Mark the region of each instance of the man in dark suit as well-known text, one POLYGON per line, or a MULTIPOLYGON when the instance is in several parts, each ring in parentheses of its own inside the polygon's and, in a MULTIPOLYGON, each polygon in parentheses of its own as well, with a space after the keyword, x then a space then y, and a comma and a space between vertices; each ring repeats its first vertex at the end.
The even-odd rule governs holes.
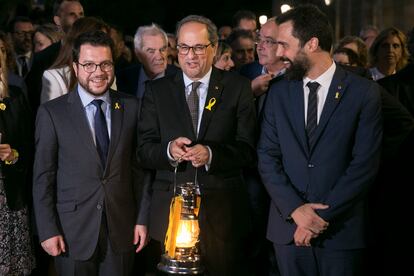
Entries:
POLYGON ((380 149, 382 132, 381 111, 381 99, 378 86, 373 82, 350 73, 335 65, 330 55, 332 43, 332 29, 326 15, 313 5, 304 5, 291 10, 275 19, 279 27, 277 39, 279 43, 278 54, 292 63, 286 73, 287 78, 273 85, 267 97, 258 147, 259 171, 272 201, 270 209, 267 237, 273 242, 281 275, 361 275, 363 250, 366 245, 365 236, 365 201, 367 192, 376 175, 379 164, 380 149))
POLYGON ((109 89, 114 80, 113 55, 113 43, 109 36, 101 31, 84 33, 75 40, 73 54, 73 67, 79 84, 76 90, 39 107, 36 125, 36 154, 35 159, 33 197, 38 230, 42 246, 49 255, 56 256, 56 264, 59 275, 129 275, 132 268, 135 248, 137 252, 142 249, 146 241, 146 227, 139 221, 138 210, 141 176, 134 153, 137 142, 138 104, 136 98, 109 89))
POLYGON ((117 78, 117 87, 119 91, 123 91, 137 96, 141 102, 144 95, 146 82, 153 80, 169 75, 175 74, 179 69, 173 65, 168 65, 167 60, 168 38, 166 33, 156 24, 146 26, 140 26, 137 30, 134 39, 135 54, 140 62, 140 64, 136 64, 118 72, 116 76, 117 78))
POLYGON ((178 46, 178 58, 182 71, 173 76, 168 76, 149 83, 145 93, 139 127, 140 141, 138 150, 139 158, 145 168, 156 169, 155 179, 146 198, 150 203, 149 228, 151 237, 162 242, 165 238, 168 224, 169 208, 174 188, 174 168, 178 166, 177 183, 192 181, 197 177, 201 194, 201 206, 199 215, 201 252, 207 275, 248 275, 246 257, 246 238, 249 231, 248 196, 241 172, 242 168, 254 165, 256 160, 254 148, 255 115, 252 94, 249 81, 234 73, 221 71, 212 67, 218 39, 215 25, 206 17, 191 15, 180 21, 177 28, 178 46))

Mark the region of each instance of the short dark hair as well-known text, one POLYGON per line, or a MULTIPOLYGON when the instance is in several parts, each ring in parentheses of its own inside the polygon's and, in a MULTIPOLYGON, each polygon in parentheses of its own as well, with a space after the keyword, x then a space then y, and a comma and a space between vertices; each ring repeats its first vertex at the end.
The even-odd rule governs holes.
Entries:
POLYGON ((33 24, 32 20, 28 17, 24 16, 17 16, 11 20, 8 28, 9 32, 14 32, 16 23, 22 22, 23 23, 31 23, 33 24))
POLYGON ((184 18, 177 23, 176 30, 176 35, 178 40, 179 33, 182 26, 187 23, 192 22, 200 23, 205 25, 208 33, 208 38, 210 42, 214 45, 216 45, 218 41, 217 27, 216 26, 209 18, 199 15, 189 15, 184 18))
POLYGON ((97 31, 84 32, 86 33, 81 34, 75 39, 73 48, 72 53, 73 62, 78 62, 79 60, 80 49, 82 45, 89 44, 93 46, 100 46, 109 47, 111 51, 112 56, 114 59, 114 46, 113 41, 110 36, 106 33, 100 30, 95 30, 97 31))
POLYGON ((233 27, 235 28, 239 26, 240 21, 243 19, 252 20, 256 21, 256 16, 252 11, 246 10, 238 10, 234 15, 232 19, 233 23, 233 27))
POLYGON ((79 0, 56 0, 53 5, 52 10, 53 8, 53 15, 55 16, 59 16, 61 11, 63 1, 64 2, 77 2, 81 3, 80 2, 79 0))
POLYGON ((330 52, 331 50, 333 39, 333 30, 328 18, 321 10, 314 5, 308 4, 304 5, 301 5, 284 13, 280 15, 276 18, 276 23, 279 25, 288 21, 292 21, 293 28, 292 35, 298 39, 302 48, 312 37, 318 38, 320 48, 325 51, 330 52))

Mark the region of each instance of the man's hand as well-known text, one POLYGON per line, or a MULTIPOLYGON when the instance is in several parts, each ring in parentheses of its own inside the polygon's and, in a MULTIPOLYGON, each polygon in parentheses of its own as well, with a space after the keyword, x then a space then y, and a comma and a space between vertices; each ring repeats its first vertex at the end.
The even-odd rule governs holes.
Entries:
POLYGON ((272 78, 272 75, 270 74, 262 74, 252 80, 251 85, 254 96, 257 97, 263 94, 267 91, 269 87, 269 83, 272 78))
POLYGON ((174 161, 181 162, 185 159, 183 158, 186 153, 186 145, 190 145, 192 142, 191 140, 185 137, 180 137, 174 140, 170 143, 169 152, 174 161))
POLYGON ((209 160, 209 151, 207 147, 203 145, 199 144, 197 144, 191 147, 185 147, 186 151, 186 153, 183 157, 183 159, 187 161, 191 161, 193 166, 197 168, 203 166, 207 164, 209 160))
POLYGON ((134 239, 133 244, 137 246, 136 251, 136 253, 140 252, 149 241, 148 231, 147 230, 147 226, 143 225, 135 225, 134 232, 134 239))
POLYGON ((327 229, 329 223, 324 220, 316 214, 314 210, 321 209, 326 209, 330 207, 324 204, 316 203, 308 203, 299 207, 292 212, 291 216, 294 221, 298 227, 303 228, 310 231, 318 236, 322 232, 327 229))
POLYGON ((313 233, 311 231, 301 227, 297 227, 297 228, 294 234, 294 241, 296 246, 311 246, 310 241, 312 238, 316 238, 318 235, 313 233))
POLYGON ((53 256, 57 256, 61 254, 63 251, 63 253, 66 252, 65 249, 65 244, 62 235, 58 235, 50 238, 42 242, 41 241, 41 245, 46 252, 50 255, 53 256))

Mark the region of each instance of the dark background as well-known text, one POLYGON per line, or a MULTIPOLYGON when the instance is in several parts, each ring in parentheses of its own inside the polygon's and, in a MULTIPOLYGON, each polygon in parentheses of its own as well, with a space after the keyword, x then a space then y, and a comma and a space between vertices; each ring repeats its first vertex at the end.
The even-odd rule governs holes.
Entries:
MULTIPOLYGON (((295 6, 301 3, 310 3, 317 4, 328 16, 334 29, 335 37, 337 39, 346 35, 358 35, 361 27, 370 24, 376 25, 379 29, 394 26, 406 32, 412 29, 414 25, 414 0, 331 0, 330 6, 325 6, 325 0, 204 0, 198 1, 192 0, 80 0, 85 10, 86 15, 93 16, 99 16, 109 23, 116 24, 128 34, 133 35, 138 26, 145 24, 157 23, 169 32, 174 32, 176 22, 188 14, 198 14, 207 16, 219 27, 223 25, 232 25, 232 16, 237 10, 246 9, 253 11, 258 16, 263 14, 269 16, 280 15, 280 5, 285 2, 295 6)), ((33 20, 42 17, 51 23, 52 17, 51 7, 54 0, 0 0, 0 29, 4 29, 14 15, 30 15, 33 20), (42 5, 45 10, 33 8, 35 3, 42 5)))
MULTIPOLYGON (((190 14, 196 14, 203 15, 209 18, 219 27, 223 25, 232 25, 232 17, 237 10, 246 9, 252 11, 258 16, 263 14, 269 16, 280 14, 280 6, 282 2, 289 2, 290 4, 309 3, 315 3, 325 10, 324 0, 206 0, 202 1, 190 0, 80 0, 87 16, 99 16, 107 22, 119 26, 128 34, 133 34, 138 26, 149 24, 153 22, 159 24, 164 29, 169 32, 174 32, 177 21, 190 14)), ((0 27, 4 28, 14 15, 29 15, 33 19, 44 18, 51 23, 52 19, 52 8, 53 0, 0 0, 0 27), (36 9, 34 3, 36 3, 44 10, 36 9)))

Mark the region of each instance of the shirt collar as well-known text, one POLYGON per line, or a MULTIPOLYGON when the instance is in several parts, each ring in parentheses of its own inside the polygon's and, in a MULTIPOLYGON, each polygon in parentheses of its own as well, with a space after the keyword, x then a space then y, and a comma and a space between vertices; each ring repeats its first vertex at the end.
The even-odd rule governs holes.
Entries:
MULTIPOLYGON (((202 83, 203 85, 207 85, 208 86, 211 75, 212 69, 212 67, 210 67, 210 70, 200 79, 196 81, 198 81, 202 83)), ((185 87, 187 87, 193 83, 195 81, 191 80, 183 71, 183 75, 185 87)))
POLYGON ((81 100, 83 107, 85 107, 90 104, 93 100, 97 99, 101 99, 102 100, 107 104, 109 105, 110 103, 109 91, 106 92, 102 95, 97 97, 95 97, 86 91, 82 86, 78 84, 77 86, 77 90, 81 100))
POLYGON ((330 84, 332 80, 336 69, 336 65, 335 62, 332 61, 332 63, 330 67, 322 74, 317 78, 313 80, 307 77, 306 76, 303 80, 304 85, 306 85, 309 81, 314 82, 316 81, 317 82, 322 86, 329 87, 330 84))

